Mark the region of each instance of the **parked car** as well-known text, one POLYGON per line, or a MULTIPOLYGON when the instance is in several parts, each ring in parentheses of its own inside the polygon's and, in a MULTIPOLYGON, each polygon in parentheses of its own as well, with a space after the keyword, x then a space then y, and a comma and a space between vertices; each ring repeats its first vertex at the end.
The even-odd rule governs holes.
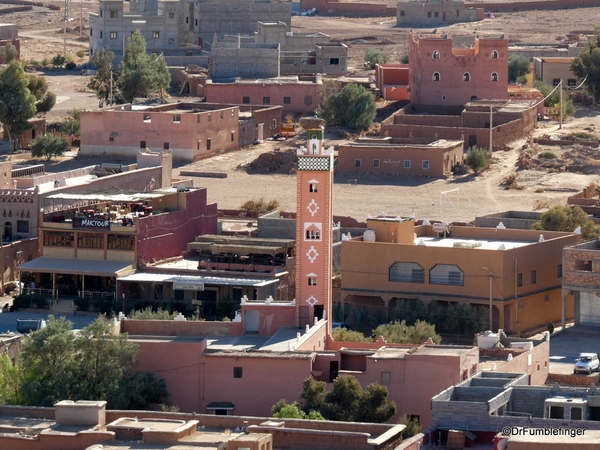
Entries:
POLYGON ((581 373, 590 374, 594 372, 599 370, 600 362, 597 354, 593 353, 580 353, 580 354, 575 363, 574 368, 574 374, 581 373))

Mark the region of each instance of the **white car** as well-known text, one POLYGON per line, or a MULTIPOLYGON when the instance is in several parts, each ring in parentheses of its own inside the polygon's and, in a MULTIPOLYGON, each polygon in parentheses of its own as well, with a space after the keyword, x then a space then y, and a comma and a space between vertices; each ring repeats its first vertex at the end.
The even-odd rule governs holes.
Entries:
POLYGON ((594 372, 599 370, 600 362, 597 354, 593 353, 581 353, 577 359, 574 366, 574 374, 581 373, 590 374, 594 372))

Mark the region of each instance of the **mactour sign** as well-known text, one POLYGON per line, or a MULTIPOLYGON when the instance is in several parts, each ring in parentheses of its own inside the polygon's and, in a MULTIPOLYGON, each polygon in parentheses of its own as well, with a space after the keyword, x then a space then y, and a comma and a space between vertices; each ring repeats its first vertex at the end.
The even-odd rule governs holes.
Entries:
POLYGON ((73 218, 73 228, 82 229, 93 229, 110 230, 110 221, 107 219, 82 218, 81 218, 73 218))

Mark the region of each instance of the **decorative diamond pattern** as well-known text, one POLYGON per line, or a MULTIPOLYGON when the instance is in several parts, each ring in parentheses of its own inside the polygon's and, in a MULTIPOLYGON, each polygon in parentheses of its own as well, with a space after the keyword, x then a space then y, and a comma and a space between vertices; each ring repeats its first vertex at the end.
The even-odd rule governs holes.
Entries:
POLYGON ((319 255, 314 246, 310 246, 312 247, 307 251, 306 255, 311 263, 314 263, 319 255))
POLYGON ((318 301, 312 294, 311 296, 307 298, 306 303, 307 303, 311 306, 314 306, 318 301))
POLYGON ((319 209, 319 207, 317 203, 314 199, 311 199, 311 201, 307 207, 308 211, 310 212, 311 216, 314 216, 317 212, 319 209))
POLYGON ((331 158, 328 156, 324 157, 314 156, 302 157, 304 156, 299 156, 297 162, 297 170, 306 171, 330 171, 330 162, 331 158))

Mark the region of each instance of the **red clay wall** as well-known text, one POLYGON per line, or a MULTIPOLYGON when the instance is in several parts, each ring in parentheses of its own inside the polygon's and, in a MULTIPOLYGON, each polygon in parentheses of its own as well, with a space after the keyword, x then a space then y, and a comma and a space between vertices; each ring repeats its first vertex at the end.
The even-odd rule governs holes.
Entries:
POLYGON ((513 359, 497 365, 496 371, 507 373, 523 373, 529 375, 529 384, 540 386, 544 385, 549 373, 549 354, 550 342, 546 341, 534 347, 531 351, 518 353, 509 349, 504 350, 507 357, 509 352, 513 355, 513 359), (528 364, 530 359, 532 364, 528 364), (529 354, 532 354, 529 360, 529 354))

